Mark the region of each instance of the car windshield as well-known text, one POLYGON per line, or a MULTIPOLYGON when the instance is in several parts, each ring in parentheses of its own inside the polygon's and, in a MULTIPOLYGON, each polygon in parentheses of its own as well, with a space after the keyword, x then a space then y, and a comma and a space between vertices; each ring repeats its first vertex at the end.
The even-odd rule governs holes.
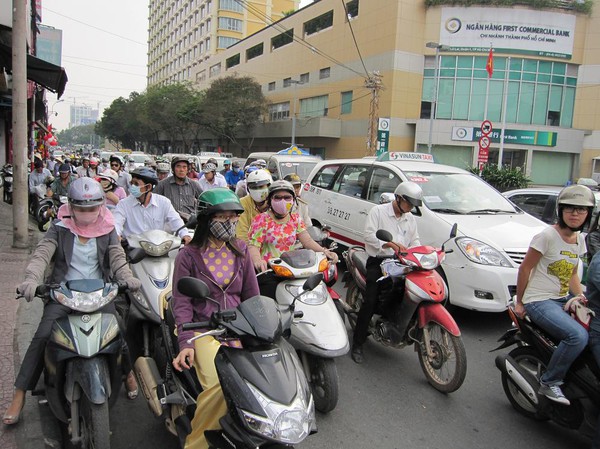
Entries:
POLYGON ((435 212, 454 214, 492 214, 515 213, 516 209, 510 202, 490 186, 474 175, 463 173, 417 172, 404 172, 409 180, 417 183, 422 187, 424 204, 430 209, 435 212))
POLYGON ((280 169, 282 178, 291 173, 298 174, 303 181, 307 179, 312 169, 316 166, 317 162, 284 162, 280 163, 280 169))
POLYGON ((137 163, 144 163, 146 160, 150 158, 148 155, 142 154, 143 155, 137 154, 130 154, 128 160, 137 163))

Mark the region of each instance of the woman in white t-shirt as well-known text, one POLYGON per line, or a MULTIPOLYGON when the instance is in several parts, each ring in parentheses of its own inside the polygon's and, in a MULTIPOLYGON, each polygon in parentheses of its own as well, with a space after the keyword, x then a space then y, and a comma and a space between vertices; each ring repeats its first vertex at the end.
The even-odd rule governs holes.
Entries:
POLYGON ((585 240, 580 233, 584 226, 590 222, 595 200, 593 193, 588 187, 581 185, 573 185, 564 188, 559 194, 557 201, 558 215, 558 222, 535 236, 521 265, 518 274, 515 312, 520 316, 529 315, 531 320, 555 338, 560 338, 560 343, 550 359, 546 370, 541 376, 539 393, 556 402, 567 405, 571 404, 560 388, 564 378, 571 365, 587 345, 588 339, 588 332, 564 311, 563 307, 571 294, 584 297, 577 269, 580 259, 586 252, 585 240))

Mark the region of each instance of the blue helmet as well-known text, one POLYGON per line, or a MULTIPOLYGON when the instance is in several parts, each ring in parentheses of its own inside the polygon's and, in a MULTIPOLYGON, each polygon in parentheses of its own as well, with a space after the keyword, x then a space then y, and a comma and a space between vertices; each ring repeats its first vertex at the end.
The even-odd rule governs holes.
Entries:
POLYGON ((139 167, 129 173, 134 178, 140 179, 147 184, 152 184, 154 187, 159 181, 158 177, 155 170, 148 167, 142 166, 144 167, 139 167))

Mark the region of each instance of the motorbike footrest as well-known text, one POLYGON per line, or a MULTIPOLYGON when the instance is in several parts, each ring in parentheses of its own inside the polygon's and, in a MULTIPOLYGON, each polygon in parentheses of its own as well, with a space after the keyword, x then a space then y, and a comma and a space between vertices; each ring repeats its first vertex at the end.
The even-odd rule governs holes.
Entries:
POLYGON ((161 405, 165 406, 169 404, 175 404, 186 405, 186 401, 184 395, 178 389, 174 392, 169 394, 167 391, 166 385, 164 383, 157 385, 157 394, 161 405))

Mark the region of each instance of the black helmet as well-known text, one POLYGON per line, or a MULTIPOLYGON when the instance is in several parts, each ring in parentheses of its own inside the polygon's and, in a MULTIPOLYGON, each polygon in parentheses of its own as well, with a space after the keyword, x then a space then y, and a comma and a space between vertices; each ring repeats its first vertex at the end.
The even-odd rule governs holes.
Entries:
POLYGON ((171 163, 171 170, 174 171, 175 167, 176 164, 180 162, 184 162, 187 164, 188 170, 190 166, 190 161, 187 157, 183 156, 176 156, 172 158, 171 163))
POLYGON ((152 184, 154 187, 159 181, 156 172, 152 169, 148 167, 142 166, 144 167, 139 167, 134 170, 130 172, 131 177, 134 178, 141 179, 144 183, 148 184, 152 184))
POLYGON ((272 183, 269 187, 268 199, 270 199, 276 192, 281 191, 287 191, 295 198, 296 194, 293 186, 290 182, 283 180, 277 180, 272 183))
POLYGON ((217 212, 224 211, 233 211, 239 214, 243 213, 244 210, 237 195, 229 189, 225 188, 216 188, 205 191, 198 197, 198 205, 199 215, 210 215, 217 212))
POLYGON ((65 163, 65 164, 60 165, 59 169, 59 173, 69 173, 71 172, 71 168, 70 165, 65 163))

